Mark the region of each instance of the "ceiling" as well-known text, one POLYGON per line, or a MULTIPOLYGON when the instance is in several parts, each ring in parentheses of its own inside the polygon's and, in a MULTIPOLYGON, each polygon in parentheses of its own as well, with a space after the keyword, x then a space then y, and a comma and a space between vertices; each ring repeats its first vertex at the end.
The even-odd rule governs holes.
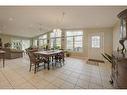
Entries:
POLYGON ((127 6, 102 6, 98 7, 92 6, 56 6, 58 7, 51 6, 53 7, 45 6, 12 6, 8 7, 4 6, 1 6, 0 9, 0 32, 2 32, 4 34, 8 34, 18 36, 29 37, 33 37, 37 35, 42 34, 46 32, 50 31, 55 28, 70 29, 75 29, 90 28, 109 27, 113 27, 113 26, 117 21, 117 14, 123 10, 127 8, 127 6), (64 12, 64 16, 63 14, 64 12))

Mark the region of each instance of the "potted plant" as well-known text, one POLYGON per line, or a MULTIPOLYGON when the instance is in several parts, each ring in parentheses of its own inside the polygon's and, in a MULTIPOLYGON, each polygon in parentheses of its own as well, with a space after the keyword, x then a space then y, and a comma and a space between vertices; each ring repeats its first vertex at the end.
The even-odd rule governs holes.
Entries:
POLYGON ((66 57, 70 57, 70 55, 69 51, 66 51, 66 57))

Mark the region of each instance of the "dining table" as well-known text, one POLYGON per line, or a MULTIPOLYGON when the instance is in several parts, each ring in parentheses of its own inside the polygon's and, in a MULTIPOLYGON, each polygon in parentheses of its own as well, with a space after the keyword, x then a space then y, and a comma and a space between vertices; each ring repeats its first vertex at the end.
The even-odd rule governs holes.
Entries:
POLYGON ((0 58, 4 59, 3 60, 3 69, 5 65, 5 54, 6 52, 2 50, 0 50, 0 58))
POLYGON ((33 53, 36 55, 43 56, 47 58, 49 60, 47 61, 48 67, 48 71, 50 69, 50 65, 49 67, 50 63, 50 57, 56 56, 58 54, 64 51, 62 50, 49 50, 45 51, 38 51, 33 53))

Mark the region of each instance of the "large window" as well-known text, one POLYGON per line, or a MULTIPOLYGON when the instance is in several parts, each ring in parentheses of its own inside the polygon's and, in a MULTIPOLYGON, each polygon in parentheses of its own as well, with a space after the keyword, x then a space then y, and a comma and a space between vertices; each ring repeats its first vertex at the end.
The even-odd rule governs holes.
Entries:
POLYGON ((61 35, 62 31, 59 29, 54 29, 53 32, 50 33, 50 48, 56 48, 54 49, 61 48, 61 35))
POLYGON ((43 47, 43 46, 47 45, 47 34, 45 34, 39 37, 39 47, 43 47))
POLYGON ((67 31, 66 34, 67 39, 66 40, 66 44, 67 42, 66 47, 67 49, 73 51, 82 51, 83 49, 82 50, 83 44, 83 31, 67 31))
POLYGON ((37 39, 34 39, 33 42, 33 46, 36 47, 38 46, 38 42, 37 39))
POLYGON ((30 47, 30 40, 22 40, 22 50, 24 50, 30 47))
POLYGON ((12 39, 11 43, 11 47, 14 49, 22 50, 22 40, 18 39, 12 39))
POLYGON ((30 47, 30 40, 25 39, 27 40, 23 39, 24 40, 20 39, 12 39, 11 44, 13 45, 11 45, 13 49, 25 50, 26 49, 30 47))

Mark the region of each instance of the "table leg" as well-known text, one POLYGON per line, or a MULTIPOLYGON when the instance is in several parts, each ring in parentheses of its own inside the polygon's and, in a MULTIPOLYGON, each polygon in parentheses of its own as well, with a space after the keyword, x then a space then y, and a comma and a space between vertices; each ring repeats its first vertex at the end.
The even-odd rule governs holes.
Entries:
POLYGON ((49 63, 50 65, 49 56, 48 59, 48 70, 50 70, 50 68, 49 63))
POLYGON ((3 53, 3 69, 5 66, 5 55, 3 53))

